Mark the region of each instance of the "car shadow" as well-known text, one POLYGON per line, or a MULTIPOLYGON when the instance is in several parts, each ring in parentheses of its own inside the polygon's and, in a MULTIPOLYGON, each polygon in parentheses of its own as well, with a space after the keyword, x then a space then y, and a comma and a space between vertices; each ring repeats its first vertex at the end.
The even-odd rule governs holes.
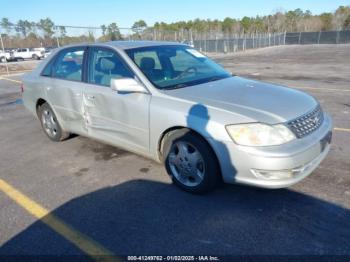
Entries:
MULTIPOLYGON (((349 210, 325 201, 287 189, 275 190, 265 190, 241 186, 225 186, 207 195, 193 195, 182 191, 166 183, 144 180, 135 180, 102 189, 75 198, 50 212, 64 221, 75 229, 83 233, 118 255, 144 254, 153 255, 202 255, 206 254, 219 255, 252 255, 256 254, 321 255, 350 254, 350 214, 349 210)), ((0 248, 0 255, 43 254, 82 254, 75 247, 39 220, 11 239, 0 248)))
MULTIPOLYGON (((210 116, 208 108, 201 103, 192 105, 189 111, 186 119, 188 127, 196 127, 196 130, 202 130, 206 137, 210 138, 215 144, 215 154, 217 157, 217 159, 213 159, 213 161, 220 161, 221 164, 219 168, 221 167, 221 171, 224 170, 229 170, 231 177, 230 179, 232 183, 235 179, 237 170, 233 165, 231 159, 230 154, 225 144, 220 141, 216 140, 211 134, 211 132, 208 132, 208 126, 211 116, 210 116)), ((213 149, 213 145, 209 145, 212 147, 213 149)))

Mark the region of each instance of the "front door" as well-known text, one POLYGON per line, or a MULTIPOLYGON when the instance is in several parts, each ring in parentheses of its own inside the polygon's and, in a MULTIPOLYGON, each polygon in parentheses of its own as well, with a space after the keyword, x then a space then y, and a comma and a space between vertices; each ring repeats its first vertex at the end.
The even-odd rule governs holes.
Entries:
POLYGON ((110 84, 111 79, 118 78, 134 77, 134 74, 128 67, 119 55, 112 49, 96 47, 89 48, 87 81, 89 82, 83 90, 83 114, 85 121, 84 127, 87 129, 88 135, 115 145, 123 147, 135 152, 148 154, 149 150, 149 108, 151 95, 138 93, 127 93, 121 94, 111 89, 110 84))

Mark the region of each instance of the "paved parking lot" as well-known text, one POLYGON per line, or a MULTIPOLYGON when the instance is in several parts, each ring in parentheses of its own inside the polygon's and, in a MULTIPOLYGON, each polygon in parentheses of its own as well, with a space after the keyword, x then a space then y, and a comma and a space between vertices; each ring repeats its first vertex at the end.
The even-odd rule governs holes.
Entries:
POLYGON ((231 255, 277 254, 284 255, 350 254, 350 59, 350 45, 326 46, 293 46, 266 48, 233 55, 214 55, 215 59, 236 74, 266 81, 283 84, 304 90, 317 97, 325 110, 331 112, 335 127, 332 148, 327 158, 311 176, 291 188, 278 190, 265 190, 235 185, 223 186, 214 192, 203 196, 192 195, 181 191, 172 185, 162 166, 131 153, 78 136, 60 143, 51 142, 41 130, 39 122, 23 108, 19 91, 20 76, 0 77, 0 255, 17 254, 92 254, 108 252, 120 255, 132 254, 167 255, 194 254, 231 255))

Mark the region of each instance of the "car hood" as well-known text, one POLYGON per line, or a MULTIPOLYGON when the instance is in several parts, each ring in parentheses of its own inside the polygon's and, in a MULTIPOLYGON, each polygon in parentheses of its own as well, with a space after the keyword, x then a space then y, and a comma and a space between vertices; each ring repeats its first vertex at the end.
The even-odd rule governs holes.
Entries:
POLYGON ((235 76, 220 80, 173 90, 165 91, 168 95, 182 99, 189 100, 195 103, 199 103, 211 108, 228 111, 248 117, 252 121, 263 122, 272 124, 286 122, 302 115, 313 109, 317 106, 317 101, 311 96, 303 92, 293 89, 268 83, 260 82, 235 76))

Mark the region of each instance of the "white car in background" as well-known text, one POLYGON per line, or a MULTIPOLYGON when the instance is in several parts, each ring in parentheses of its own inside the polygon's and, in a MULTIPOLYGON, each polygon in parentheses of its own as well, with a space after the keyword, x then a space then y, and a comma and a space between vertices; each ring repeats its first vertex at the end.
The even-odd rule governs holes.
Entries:
POLYGON ((33 48, 35 49, 29 48, 19 48, 14 51, 13 55, 16 60, 20 60, 31 59, 39 60, 45 57, 45 51, 40 49, 41 48, 33 48))
POLYGON ((11 52, 0 50, 0 62, 2 63, 6 63, 4 62, 10 61, 14 59, 13 54, 12 52, 11 52))

